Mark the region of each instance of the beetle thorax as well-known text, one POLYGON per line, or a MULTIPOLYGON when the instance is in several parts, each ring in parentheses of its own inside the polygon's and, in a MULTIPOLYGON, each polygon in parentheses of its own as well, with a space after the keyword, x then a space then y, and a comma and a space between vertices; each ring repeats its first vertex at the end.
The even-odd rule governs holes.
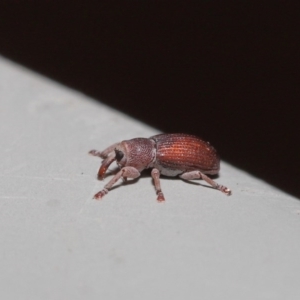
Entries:
POLYGON ((156 157, 156 150, 154 141, 146 138, 137 138, 121 142, 121 146, 125 151, 124 156, 126 157, 126 161, 125 166, 131 166, 135 168, 140 171, 147 168, 151 167, 156 157))

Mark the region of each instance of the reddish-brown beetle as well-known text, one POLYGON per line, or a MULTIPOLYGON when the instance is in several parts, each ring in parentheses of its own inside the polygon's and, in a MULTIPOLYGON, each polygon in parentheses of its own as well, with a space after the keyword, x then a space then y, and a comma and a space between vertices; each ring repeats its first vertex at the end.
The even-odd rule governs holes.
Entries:
POLYGON ((160 134, 147 138, 136 138, 111 145, 103 151, 91 150, 89 153, 94 156, 98 156, 104 159, 98 172, 98 178, 102 180, 111 162, 116 161, 121 170, 105 185, 103 190, 94 195, 94 199, 101 199, 121 177, 125 181, 129 178, 138 178, 142 170, 149 168, 153 168, 151 174, 153 178, 158 201, 164 201, 165 199, 160 186, 160 174, 168 176, 178 176, 184 180, 203 179, 214 188, 221 191, 227 195, 231 195, 231 190, 223 185, 220 185, 204 174, 213 175, 218 174, 220 167, 220 160, 216 151, 210 144, 195 136, 184 134, 160 134))

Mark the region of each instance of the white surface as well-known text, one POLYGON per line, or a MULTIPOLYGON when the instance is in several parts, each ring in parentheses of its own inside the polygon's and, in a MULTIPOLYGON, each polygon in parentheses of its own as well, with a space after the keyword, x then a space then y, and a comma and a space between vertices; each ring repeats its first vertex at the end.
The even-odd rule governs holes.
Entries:
POLYGON ((101 160, 87 155, 88 151, 95 148, 100 150, 117 141, 135 137, 148 137, 156 131, 69 89, 0 58, 0 166, 0 299, 73 299, 232 299, 300 299, 300 277, 300 201, 223 162, 220 176, 217 181, 231 188, 234 194, 229 198, 217 191, 195 184, 188 184, 178 179, 162 179, 162 186, 167 202, 158 204, 150 176, 143 176, 138 182, 115 188, 100 202, 92 199, 93 194, 100 190, 108 179, 103 182, 95 180, 101 160))

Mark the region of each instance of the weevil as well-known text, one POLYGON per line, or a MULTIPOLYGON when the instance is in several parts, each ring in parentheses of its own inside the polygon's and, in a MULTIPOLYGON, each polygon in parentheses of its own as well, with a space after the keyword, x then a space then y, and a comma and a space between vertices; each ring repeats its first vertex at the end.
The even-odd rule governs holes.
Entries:
POLYGON ((160 202, 165 200, 160 183, 160 175, 171 176, 169 177, 179 176, 182 180, 202 179, 216 189, 228 195, 232 195, 230 189, 213 181, 208 175, 214 175, 218 174, 220 167, 220 158, 213 146, 196 136, 192 135, 177 133, 172 134, 161 134, 155 135, 149 138, 136 138, 116 143, 110 146, 103 151, 91 150, 89 154, 102 158, 103 160, 98 172, 98 179, 102 180, 109 166, 115 161, 120 169, 116 175, 107 183, 101 191, 94 195, 94 199, 99 199, 103 198, 117 181, 121 178, 125 181, 129 178, 134 179, 139 177, 144 169, 152 168, 151 175, 153 179, 158 201, 160 202))

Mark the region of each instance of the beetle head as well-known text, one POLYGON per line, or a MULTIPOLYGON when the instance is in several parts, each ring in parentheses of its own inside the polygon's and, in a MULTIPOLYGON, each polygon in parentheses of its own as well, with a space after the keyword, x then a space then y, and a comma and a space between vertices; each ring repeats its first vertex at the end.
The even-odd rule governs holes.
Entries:
MULTIPOLYGON (((121 168, 125 166, 126 164, 126 149, 122 143, 118 143, 120 144, 115 144, 115 149, 113 149, 112 147, 111 152, 108 153, 106 158, 103 160, 98 172, 98 179, 102 180, 107 170, 111 164, 111 162, 112 164, 115 160, 120 168, 121 168)), ((108 150, 110 148, 109 146, 108 150)))
POLYGON ((116 154, 114 150, 114 148, 118 147, 120 144, 120 143, 118 144, 114 144, 108 147, 108 148, 101 152, 102 155, 100 156, 104 158, 104 160, 102 162, 98 172, 98 179, 102 180, 107 170, 111 163, 118 159, 119 159, 122 154, 121 153, 117 155, 116 154))
POLYGON ((121 168, 128 166, 133 167, 140 171, 151 166, 154 161, 156 156, 155 143, 154 141, 146 138, 134 138, 136 139, 127 140, 115 145, 115 147, 107 156, 103 161, 100 168, 98 172, 98 178, 103 179, 105 173, 112 162, 116 161, 117 165, 121 168))

